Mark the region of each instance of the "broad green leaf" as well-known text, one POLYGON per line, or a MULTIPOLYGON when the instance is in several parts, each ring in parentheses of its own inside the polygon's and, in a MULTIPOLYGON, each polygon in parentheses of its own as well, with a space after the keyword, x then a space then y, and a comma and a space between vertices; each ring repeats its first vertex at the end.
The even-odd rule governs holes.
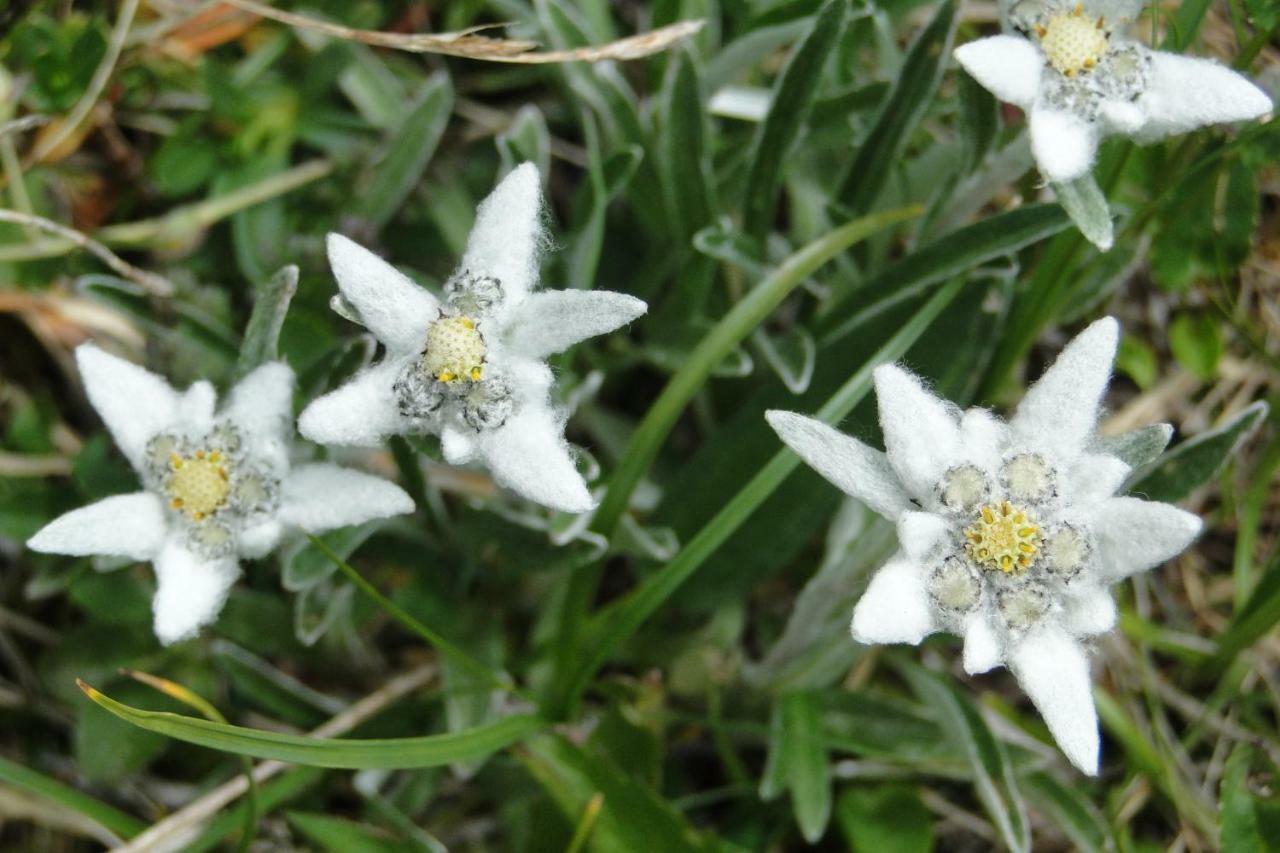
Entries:
POLYGON ((752 145, 743 206, 744 232, 753 238, 763 239, 770 228, 785 161, 803 130, 818 91, 821 78, 832 50, 840 37, 849 0, 827 0, 815 16, 807 34, 792 53, 774 87, 769 112, 757 129, 752 145))
POLYGON ((238 376, 244 376, 260 365, 277 359, 279 335, 292 299, 297 289, 299 272, 298 267, 290 265, 280 269, 257 289, 254 306, 248 322, 240 349, 237 371, 238 376))
POLYGON ((844 791, 837 800, 836 817, 846 842, 854 853, 928 853, 934 849, 934 818, 922 801, 919 789, 906 785, 885 784, 872 787, 853 787, 844 791))
POLYGON ((358 769, 399 769, 437 766, 476 759, 518 743, 547 725, 535 715, 514 715, 489 725, 457 733, 393 739, 330 739, 263 731, 164 712, 147 711, 122 704, 80 681, 81 688, 94 702, 115 716, 144 730, 225 752, 319 767, 358 769))
POLYGON ((1121 338, 1116 357, 1116 370, 1126 374, 1143 390, 1149 389, 1158 377, 1159 365, 1155 351, 1149 344, 1131 335, 1126 335, 1121 338))
POLYGON ((832 800, 829 759, 822 735, 819 708, 815 694, 806 690, 785 694, 779 699, 781 722, 781 740, 775 746, 783 752, 782 763, 795 817, 805 839, 812 844, 817 842, 825 832, 830 819, 832 800))
POLYGON ((1175 359, 1188 371, 1203 381, 1213 381, 1217 374, 1218 364, 1225 349, 1218 323, 1211 317, 1202 313, 1184 313, 1177 314, 1169 327, 1168 342, 1175 359))
POLYGON ((938 714, 944 730, 968 758, 977 794, 997 830, 1004 845, 1014 852, 1030 850, 1030 830, 1023 800, 1014 776, 1012 764, 1004 746, 994 735, 971 700, 939 676, 914 664, 903 662, 900 668, 915 693, 938 714))
POLYGON ((353 212, 379 227, 388 222, 420 181, 447 125, 453 108, 453 90, 447 73, 439 72, 427 80, 408 108, 402 120, 388 136, 384 147, 368 166, 369 178, 356 198, 353 212))
POLYGON ((838 197, 843 208, 856 216, 871 210, 896 167, 901 152, 934 98, 950 58, 952 42, 958 17, 956 0, 945 0, 912 44, 903 66, 870 131, 860 145, 845 175, 838 197))
POLYGON ((1054 183, 1053 187, 1059 201, 1079 230, 1095 247, 1104 252, 1112 248, 1114 241, 1114 230, 1110 208, 1105 196, 1091 173, 1068 183, 1054 183))
POLYGON ((1208 481, 1221 471, 1267 416, 1269 409, 1265 401, 1257 401, 1222 425, 1180 444, 1157 460, 1150 469, 1135 473, 1127 491, 1151 500, 1172 503, 1177 502, 1208 481))
POLYGON ((531 738, 517 754, 527 770, 549 795, 572 824, 578 822, 592 797, 598 793, 603 795, 603 804, 591 838, 591 849, 608 853, 629 853, 641 850, 652 850, 667 853, 713 849, 666 800, 595 752, 588 746, 579 748, 561 736, 548 734, 531 738))

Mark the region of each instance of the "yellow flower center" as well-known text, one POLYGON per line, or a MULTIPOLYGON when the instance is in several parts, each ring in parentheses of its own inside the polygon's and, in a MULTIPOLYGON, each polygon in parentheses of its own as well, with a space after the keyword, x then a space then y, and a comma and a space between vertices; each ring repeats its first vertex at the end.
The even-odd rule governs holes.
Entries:
POLYGON ((483 377, 483 363, 487 353, 487 347, 474 321, 466 316, 441 317, 428 328, 426 348, 422 361, 423 370, 440 381, 448 383, 463 379, 478 381, 483 377))
POLYGON ((972 561, 982 567, 1007 573, 1021 572, 1031 567, 1038 555, 1041 539, 1039 527, 1027 510, 1008 501, 997 504, 988 504, 981 507, 976 522, 964 531, 966 552, 972 561))
POLYGON ((1070 77, 1095 67, 1108 49, 1108 40, 1104 28, 1104 21, 1084 15, 1082 6, 1077 5, 1071 13, 1051 16, 1046 25, 1036 27, 1042 50, 1051 66, 1061 74, 1070 77))
POLYGON ((174 454, 170 455, 167 487, 171 507, 184 513, 194 521, 200 521, 222 508, 227 502, 230 490, 229 474, 225 458, 217 451, 198 450, 193 455, 185 457, 174 454))

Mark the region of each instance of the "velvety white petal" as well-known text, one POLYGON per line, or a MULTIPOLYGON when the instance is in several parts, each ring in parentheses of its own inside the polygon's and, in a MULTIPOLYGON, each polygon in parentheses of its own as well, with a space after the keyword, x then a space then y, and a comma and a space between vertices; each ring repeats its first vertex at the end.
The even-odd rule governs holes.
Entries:
POLYGON ((1092 636, 1110 631, 1116 624, 1118 614, 1114 599, 1106 588, 1096 587, 1065 599, 1065 607, 1063 615, 1063 626, 1070 632, 1078 636, 1092 636))
POLYGON ((556 290, 534 293, 517 306, 509 320, 503 335, 507 346, 512 351, 531 358, 543 358, 566 349, 577 342, 612 331, 631 322, 646 312, 647 303, 629 295, 607 291, 556 290))
POLYGON ((99 413, 123 454, 138 469, 148 441, 157 434, 173 426, 177 415, 178 395, 165 380, 137 365, 107 353, 89 343, 76 348, 76 358, 89 400, 99 413))
POLYGON ((230 557, 210 559, 195 553, 185 546, 181 534, 170 537, 154 561, 158 586, 153 602, 154 630, 162 644, 167 645, 195 636, 201 628, 214 620, 223 607, 231 587, 239 574, 238 561, 230 557))
POLYGON ((815 419, 784 411, 772 410, 765 413, 766 419, 783 441, 809 465, 838 488, 861 501, 891 521, 914 506, 897 481, 897 477, 885 454, 815 419))
POLYGON ((471 461, 475 456, 478 450, 477 437, 474 430, 462 429, 449 424, 444 427, 441 432, 441 446, 445 461, 451 465, 462 465, 471 461))
POLYGON ((1011 421, 1012 433, 1021 445, 1060 459, 1072 459, 1084 448, 1096 429, 1099 407, 1109 382, 1119 336, 1119 326, 1114 318, 1107 317, 1093 323, 1067 345, 1055 362, 1028 391, 1011 421))
POLYGON ((1107 100, 1100 105, 1099 113, 1107 133, 1129 136, 1134 134, 1141 130, 1147 119, 1142 109, 1134 102, 1129 101, 1107 100))
POLYGON ((400 414, 392 385, 406 362, 402 359, 384 361, 363 371, 339 388, 314 400, 301 413, 298 424, 299 432, 309 440, 323 444, 377 446, 389 436, 405 431, 409 426, 400 414))
POLYGON ((954 55, 959 64, 976 80, 1000 100, 1028 109, 1035 101, 1039 92, 1041 72, 1045 65, 1045 60, 1039 49, 1026 39, 1009 35, 997 35, 969 42, 956 48, 954 55))
POLYGON ((971 675, 984 673, 1003 663, 1003 658, 998 637, 985 610, 980 609, 967 620, 965 628, 963 654, 963 665, 966 672, 971 675))
POLYGON ((1113 26, 1122 22, 1133 21, 1140 13, 1146 0, 1085 0, 1083 4, 1085 12, 1093 18, 1103 18, 1113 26))
POLYGON ((1093 503, 1115 495, 1123 485, 1131 470, 1130 466, 1118 458, 1103 454, 1084 454, 1069 473, 1067 491, 1072 500, 1082 505, 1093 503))
POLYGON ((216 403, 216 391, 210 382, 201 380, 194 383, 180 395, 178 400, 176 420, 189 434, 198 435, 208 432, 212 425, 214 408, 216 403))
POLYGON ((283 533, 283 528, 279 521, 272 519, 247 528, 240 533, 236 543, 240 556, 251 559, 258 559, 271 552, 278 544, 283 533))
POLYGON ((306 464, 294 469, 283 480, 278 518, 283 523, 296 526, 309 533, 317 533, 340 527, 355 525, 368 521, 413 512, 413 500, 397 485, 379 477, 331 464, 306 464))
POLYGON ((1053 182, 1065 183, 1084 176, 1092 168, 1098 143, 1098 130, 1095 124, 1084 120, 1072 113, 1037 105, 1031 109, 1029 123, 1032 152, 1039 169, 1046 179, 1053 182))
POLYGON ((527 404, 500 428, 482 433, 479 438, 480 452, 494 478, 499 484, 528 499, 549 507, 571 513, 582 513, 594 508, 595 502, 574 463, 568 446, 563 437, 563 423, 545 406, 527 404))
POLYGON ((908 558, 914 562, 920 563, 947 534, 950 526, 946 520, 931 513, 916 511, 903 512, 897 522, 897 532, 900 545, 908 558))
POLYGON ((495 358, 495 362, 500 364, 501 374, 512 384, 519 399, 533 402, 539 405, 543 404, 554 381, 554 375, 546 362, 507 352, 500 352, 495 358))
POLYGON ((960 420, 961 452, 965 460, 987 471, 995 471, 999 466, 1004 446, 1008 442, 1009 426, 986 410, 975 408, 966 411, 960 420))
POLYGON ((957 410, 928 391, 916 376, 894 365, 882 365, 873 372, 880 419, 889 460, 909 494, 917 496, 932 495, 937 483, 946 470, 958 461, 961 449, 957 410))
POLYGON ((1093 702, 1089 663, 1085 650, 1077 641, 1056 627, 1046 627, 1031 633, 1015 645, 1009 657, 1009 666, 1020 684, 1040 713, 1062 751, 1075 766, 1087 775, 1097 775, 1100 743, 1096 710, 1093 702))
POLYGON ((437 299, 381 258, 342 235, 330 233, 327 242, 329 260, 342 294, 356 309, 367 328, 395 355, 419 352, 424 342, 428 325, 438 317, 439 308, 437 299))
POLYGON ((460 268, 475 274, 495 277, 501 282, 507 306, 522 301, 537 281, 539 255, 544 239, 541 223, 542 199, 539 172, 532 163, 524 163, 510 172, 480 205, 460 268))
POLYGON ((223 413, 245 433, 245 439, 252 447, 255 456, 268 459, 281 471, 287 464, 287 436, 291 430, 294 375, 289 366, 281 362, 273 362, 258 366, 231 389, 223 413))
POLYGON ((1192 543, 1203 527, 1200 517, 1168 504, 1147 501, 1132 497, 1114 497, 1094 506, 1090 512, 1092 530, 1097 544, 1105 579, 1116 580, 1152 568, 1180 553, 1192 543))
POLYGON ((863 644, 904 643, 917 644, 934 629, 931 607, 925 587, 923 570, 914 563, 899 557, 893 559, 876 572, 864 594, 855 606, 851 627, 853 638, 863 644))
POLYGON ((28 540, 27 545, 34 551, 78 556, 97 555, 119 556, 139 560, 152 559, 164 542, 167 526, 163 507, 159 498, 150 492, 137 492, 107 498, 64 514, 50 522, 28 540))
POLYGON ((1270 96, 1243 76, 1214 60, 1183 56, 1164 52, 1151 52, 1152 63, 1150 81, 1147 88, 1135 102, 1147 119, 1134 136, 1143 141, 1151 141, 1170 135, 1184 133, 1209 124, 1243 121, 1261 118, 1273 110, 1274 106, 1270 96))

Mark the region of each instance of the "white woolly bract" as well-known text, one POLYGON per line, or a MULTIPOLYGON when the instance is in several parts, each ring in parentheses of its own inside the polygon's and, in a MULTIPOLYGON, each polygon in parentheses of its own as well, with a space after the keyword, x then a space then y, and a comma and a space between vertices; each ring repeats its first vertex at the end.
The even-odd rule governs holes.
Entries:
POLYGON ((947 631, 964 637, 964 668, 974 674, 1005 664, 1013 671, 1073 763, 1087 773, 1096 772, 1098 743, 1084 639, 1112 629, 1117 614, 1107 586, 1132 573, 1153 567, 1182 551, 1200 531, 1200 519, 1175 507, 1117 495, 1130 469, 1121 460, 1097 451, 1096 427, 1119 337, 1118 323, 1107 317, 1084 330, 1026 394, 1008 425, 983 409, 962 412, 932 394, 920 379, 896 365, 878 367, 873 377, 887 453, 881 453, 817 421, 793 413, 769 412, 766 418, 785 442, 828 480, 896 523, 900 549, 874 576, 855 608, 851 627, 854 638, 863 643, 916 643, 933 631, 947 631))

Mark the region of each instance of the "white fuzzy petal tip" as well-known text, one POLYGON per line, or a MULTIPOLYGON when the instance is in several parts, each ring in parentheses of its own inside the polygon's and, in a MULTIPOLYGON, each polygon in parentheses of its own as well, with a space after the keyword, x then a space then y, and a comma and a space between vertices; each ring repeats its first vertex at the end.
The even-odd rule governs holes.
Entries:
POLYGON ((294 525, 309 533, 317 533, 336 528, 412 512, 414 508, 413 500, 399 486, 375 476, 329 464, 313 464, 298 467, 291 472, 283 483, 280 518, 284 523, 294 525))
POLYGON ((998 35, 969 42, 954 49, 954 55, 959 64, 979 83, 999 99, 1027 110, 1037 98, 1044 59, 1039 50, 1023 37, 998 35))
POLYGON ((417 351, 424 339, 428 324, 436 318, 438 303, 434 296, 401 273, 380 257, 340 234, 330 233, 327 239, 327 247, 330 263, 341 292, 356 310, 369 330, 395 354, 404 354, 417 351))
POLYGON ((946 470, 956 463, 960 455, 960 440, 958 410, 929 392, 919 378, 895 365, 883 365, 875 369, 873 376, 880 419, 889 460, 909 493, 916 496, 931 494, 935 485, 946 470))
POLYGON ((1063 457, 1074 457, 1089 441, 1096 427, 1100 405, 1110 380, 1111 370, 1119 340, 1120 326, 1114 318, 1106 317, 1093 323, 1071 341, 1048 370, 1028 391, 1011 422, 1014 433, 1026 445, 1063 457))
POLYGON ((140 560, 151 559, 162 545, 166 531, 164 511, 157 497, 147 491, 110 497, 67 513, 53 520, 31 537, 27 544, 33 551, 77 556, 100 555, 117 556, 140 560))
POLYGON ((568 513, 582 513, 594 509, 596 503, 575 465, 568 445, 563 436, 563 424, 548 408, 529 403, 503 426, 481 435, 478 448, 498 484, 539 504, 568 513))
POLYGON ((137 365, 107 353, 90 344, 84 344, 76 349, 76 360, 90 401, 101 416, 120 449, 135 467, 139 467, 147 441, 173 424, 178 415, 179 396, 165 380, 137 365))
POLYGON ((520 304, 504 332, 506 343, 513 352, 529 358, 541 359, 564 350, 581 341, 613 331, 633 321, 648 310, 644 301, 625 294, 603 291, 562 291, 535 292, 520 304))
POLYGON ((876 573, 864 594, 855 607, 851 627, 852 637, 862 644, 904 643, 917 644, 934 629, 931 611, 920 568, 904 560, 896 559, 889 562, 876 573))
POLYGON ((390 436, 405 431, 406 425, 399 411, 393 388, 394 382, 403 365, 403 361, 385 361, 364 371, 339 388, 312 401, 301 413, 298 423, 299 432, 309 440, 324 444, 364 446, 376 446, 390 436))
POLYGON ((239 573, 239 566, 233 558, 205 559, 191 552, 176 539, 171 539, 154 560, 158 585, 153 602, 154 630, 162 644, 169 645, 195 636, 201 628, 213 621, 221 611, 231 588, 239 573))
POLYGON ((1242 75, 1214 60, 1183 56, 1164 52, 1152 52, 1151 83, 1135 104, 1145 115, 1145 123, 1131 134, 1141 141, 1152 141, 1168 136, 1187 132, 1206 125, 1259 119, 1273 111, 1274 103, 1269 95, 1242 75))
POLYGON ((765 413, 766 420, 784 442, 812 468, 842 491, 860 500, 874 510, 892 521, 913 506, 899 484, 885 454, 817 420, 791 412, 771 410, 765 413))
POLYGON ((475 274, 495 277, 501 282, 509 302, 520 302, 536 283, 539 256, 544 240, 541 224, 542 199, 540 178, 537 168, 531 163, 525 163, 513 169, 478 207, 476 220, 469 237, 461 268, 475 274))
POLYGON ((1045 629, 1028 636, 1014 648, 1009 664, 1019 683, 1035 705, 1064 754, 1083 773, 1094 777, 1098 772, 1100 741, 1096 710, 1093 700, 1088 658, 1078 642, 1059 630, 1045 629))

